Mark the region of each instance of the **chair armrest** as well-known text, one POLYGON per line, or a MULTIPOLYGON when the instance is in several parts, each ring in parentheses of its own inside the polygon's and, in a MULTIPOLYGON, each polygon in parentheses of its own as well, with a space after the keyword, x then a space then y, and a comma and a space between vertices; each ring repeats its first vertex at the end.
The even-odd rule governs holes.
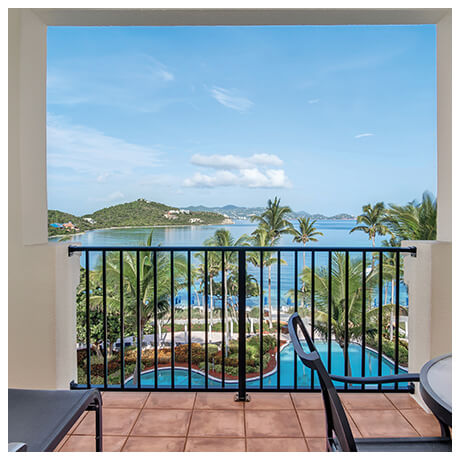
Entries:
POLYGON ((385 376, 371 377, 348 377, 344 376, 330 375, 331 379, 345 383, 354 384, 381 384, 385 383, 408 382, 418 382, 420 379, 419 374, 415 373, 411 374, 407 373, 408 374, 389 375, 385 376))
POLYGON ((26 452, 27 450, 27 446, 25 443, 21 442, 9 442, 8 445, 8 452, 26 452))

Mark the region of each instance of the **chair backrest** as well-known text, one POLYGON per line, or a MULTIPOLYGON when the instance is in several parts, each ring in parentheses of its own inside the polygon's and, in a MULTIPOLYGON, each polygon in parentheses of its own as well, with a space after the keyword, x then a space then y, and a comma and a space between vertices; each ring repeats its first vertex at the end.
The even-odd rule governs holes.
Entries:
POLYGON ((345 412, 332 381, 308 332, 298 313, 294 313, 290 318, 288 324, 289 334, 295 350, 304 365, 313 371, 317 371, 321 388, 326 414, 326 426, 328 449, 333 451, 337 450, 346 451, 357 451, 355 441, 345 412), (306 353, 302 346, 297 333, 299 327, 311 353, 306 353))

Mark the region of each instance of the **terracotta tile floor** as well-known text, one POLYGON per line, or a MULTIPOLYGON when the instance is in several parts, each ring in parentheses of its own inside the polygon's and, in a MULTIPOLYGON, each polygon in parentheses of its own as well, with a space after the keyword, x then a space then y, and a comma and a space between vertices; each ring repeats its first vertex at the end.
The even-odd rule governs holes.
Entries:
MULTIPOLYGON (((246 451, 250 452, 267 451, 325 451, 325 420, 321 395, 317 393, 252 393, 250 403, 237 403, 233 401, 233 393, 216 393, 104 392, 103 397, 103 418, 104 450, 130 452, 167 451, 171 452, 184 451, 246 451)), ((350 394, 340 394, 355 437, 369 437, 440 436, 439 426, 433 415, 427 414, 409 394, 350 394)), ((56 450, 63 451, 94 451, 94 412, 88 412, 78 420, 56 450)))

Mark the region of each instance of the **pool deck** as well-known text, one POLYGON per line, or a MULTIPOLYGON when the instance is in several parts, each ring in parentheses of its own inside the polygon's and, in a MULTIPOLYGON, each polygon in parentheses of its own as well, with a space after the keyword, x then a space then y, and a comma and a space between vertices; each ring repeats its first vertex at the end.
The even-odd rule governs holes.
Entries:
MULTIPOLYGON (((236 451, 309 451, 316 452, 325 450, 325 419, 322 400, 320 393, 252 393, 250 403, 233 402, 233 393, 179 392, 174 393, 156 392, 104 392, 103 396, 103 416, 104 450, 129 452, 236 451)), ((355 437, 405 437, 440 436, 440 428, 434 416, 425 412, 409 394, 383 393, 364 394, 354 393, 340 394, 355 437)), ((79 419, 56 449, 62 452, 71 452, 94 451, 94 412, 87 412, 79 419)))

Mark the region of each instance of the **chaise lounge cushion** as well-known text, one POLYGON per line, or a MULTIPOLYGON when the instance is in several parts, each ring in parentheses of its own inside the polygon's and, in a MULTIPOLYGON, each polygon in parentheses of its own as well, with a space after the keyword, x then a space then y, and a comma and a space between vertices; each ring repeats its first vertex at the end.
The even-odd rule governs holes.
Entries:
POLYGON ((8 442, 24 442, 27 446, 27 451, 39 452, 46 451, 53 451, 68 431, 87 408, 97 400, 101 406, 102 402, 99 391, 94 389, 86 390, 37 390, 9 389, 8 394, 9 399, 8 416, 8 442))

